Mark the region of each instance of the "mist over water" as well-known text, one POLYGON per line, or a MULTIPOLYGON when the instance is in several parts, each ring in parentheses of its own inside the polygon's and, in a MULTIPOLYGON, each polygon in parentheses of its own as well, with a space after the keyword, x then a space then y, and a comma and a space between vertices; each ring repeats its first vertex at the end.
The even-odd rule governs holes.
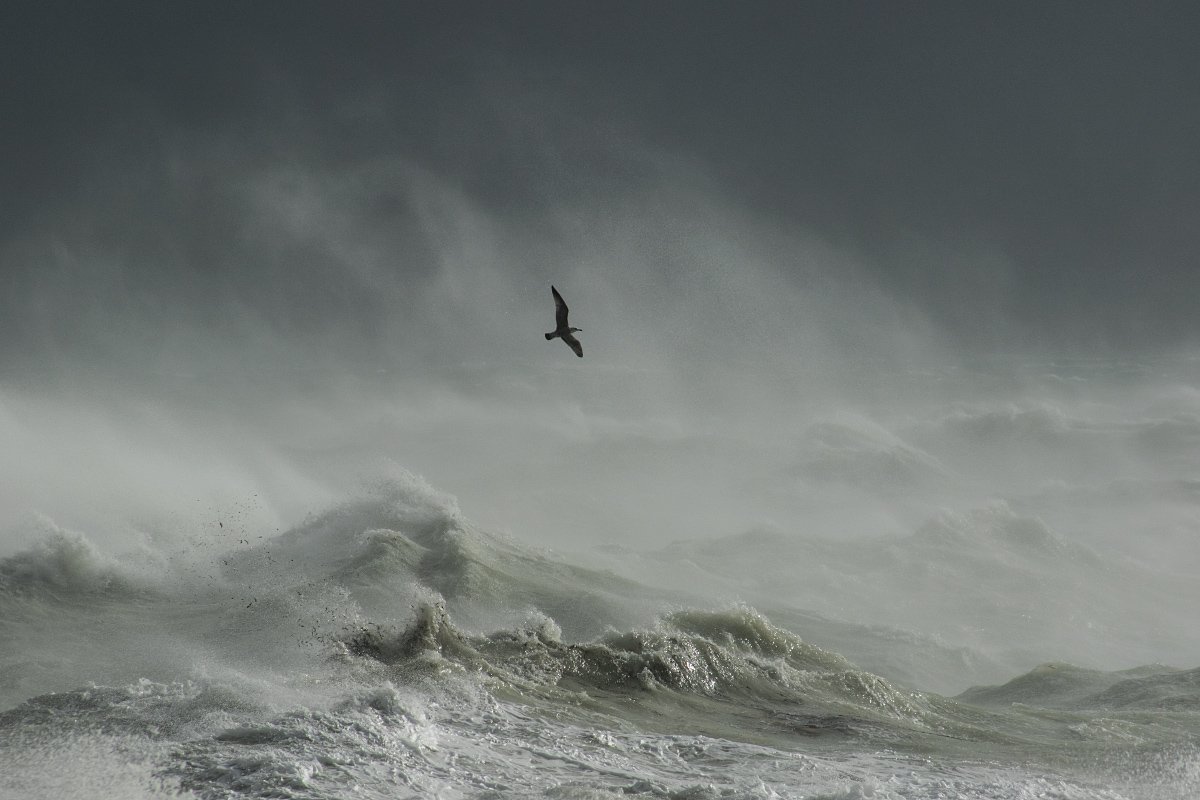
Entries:
POLYGON ((1013 311, 1025 270, 988 240, 910 232, 900 252, 763 206, 743 176, 629 117, 581 107, 580 98, 509 64, 456 100, 412 106, 413 86, 371 80, 310 108, 287 71, 259 83, 264 102, 192 123, 135 94, 123 123, 97 129, 67 188, 25 210, 0 241, 0 729, 0 796, 391 797, 1192 797, 1198 782, 1200 626, 1200 358, 1176 336, 1115 347, 1099 321, 1090 348, 1052 334, 1092 324, 1072 308, 1013 311), (585 357, 542 337, 554 324, 551 282, 566 296, 585 357), (925 274, 905 258, 963 267, 925 274))

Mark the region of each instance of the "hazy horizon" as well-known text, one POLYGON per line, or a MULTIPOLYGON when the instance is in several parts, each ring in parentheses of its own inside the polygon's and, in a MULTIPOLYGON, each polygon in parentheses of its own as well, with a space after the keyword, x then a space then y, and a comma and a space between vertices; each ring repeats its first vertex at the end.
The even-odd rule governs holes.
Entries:
MULTIPOLYGON (((1156 15, 1107 4, 1078 17, 1066 7, 925 5, 905 11, 867 4, 611 7, 461 4, 443 8, 365 4, 339 14, 323 4, 265 7, 129 4, 108 12, 67 3, 9 5, 5 70, 13 87, 1 158, 7 178, 0 246, 0 383, 4 524, 40 514, 95 527, 98 502, 114 519, 257 503, 272 524, 291 525, 395 464, 460 497, 467 516, 540 543, 604 544, 732 535, 763 525, 857 536, 908 532, 936 514, 1083 472, 1069 457, 1043 471, 1013 462, 994 469, 992 444, 962 455, 991 479, 917 502, 890 495, 807 517, 804 464, 833 424, 860 431, 856 448, 901 446, 954 413, 1057 414, 1069 424, 1190 414, 1197 318, 1179 308, 1200 287, 1183 225, 1156 242, 1149 235, 1193 203, 1200 184, 1185 149, 1164 173, 1185 99, 1198 58, 1169 21, 1194 10, 1165 3, 1156 15), (568 297, 587 357, 541 338, 553 325, 552 282, 568 297), (1103 56, 1137 62, 1119 81, 1103 56)), ((1140 479, 1163 472, 1113 442, 1107 467, 1091 462, 1089 478, 1140 479)))

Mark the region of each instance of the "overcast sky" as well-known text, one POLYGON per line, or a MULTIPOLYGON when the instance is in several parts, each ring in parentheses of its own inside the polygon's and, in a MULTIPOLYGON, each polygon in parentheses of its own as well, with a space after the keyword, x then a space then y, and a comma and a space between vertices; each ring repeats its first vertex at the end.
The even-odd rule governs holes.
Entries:
POLYGON ((490 298, 505 315, 543 308, 551 281, 589 288, 700 302, 753 271, 755 292, 781 284, 804 294, 815 281, 851 304, 857 292, 917 329, 971 350, 1173 347, 1197 339, 1200 289, 1200 7, 1193 3, 606 2, 602 3, 7 3, 0 12, 0 363, 11 369, 75 360, 197 358, 188 343, 217 340, 261 356, 255 341, 289 340, 368 360, 404 341, 425 360, 463 356, 485 327, 436 349, 412 343, 431 303, 460 301, 468 311, 490 298), (693 272, 690 259, 708 256, 710 268, 693 272), (463 282, 483 286, 464 300, 463 282))

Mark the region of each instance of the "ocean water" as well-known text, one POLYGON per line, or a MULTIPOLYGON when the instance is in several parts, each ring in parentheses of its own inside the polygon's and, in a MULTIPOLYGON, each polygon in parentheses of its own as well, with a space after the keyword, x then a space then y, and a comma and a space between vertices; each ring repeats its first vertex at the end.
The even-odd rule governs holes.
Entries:
MULTIPOLYGON (((120 537, 76 510, 68 524, 47 513, 15 521, 0 566, 0 796, 7 798, 620 798, 1025 798, 1161 800, 1200 797, 1200 547, 1200 394, 1191 387, 1190 362, 1148 388, 1157 368, 1043 367, 1031 383, 956 377, 973 392, 946 390, 946 376, 914 376, 908 391, 855 409, 807 414, 789 434, 760 440, 725 429, 689 436, 569 437, 560 459, 611 458, 581 485, 552 487, 587 510, 621 496, 632 500, 585 525, 564 511, 561 537, 521 529, 555 525, 554 501, 531 513, 551 476, 498 463, 488 485, 451 494, 413 464, 383 468, 279 525, 254 512, 254 499, 131 521, 120 537), (654 526, 684 520, 659 540, 622 532, 642 515, 654 526), (518 507, 508 528, 476 521, 471 500, 491 522, 518 507), (1112 391, 1092 392, 1099 371, 1112 391)), ((7 431, 15 436, 22 407, 9 396, 7 431)))

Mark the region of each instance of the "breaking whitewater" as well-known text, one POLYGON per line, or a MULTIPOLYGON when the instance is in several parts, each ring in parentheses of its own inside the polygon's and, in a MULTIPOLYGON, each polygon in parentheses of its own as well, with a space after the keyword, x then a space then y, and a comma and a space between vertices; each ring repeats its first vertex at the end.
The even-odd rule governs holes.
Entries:
POLYGON ((1162 664, 1200 654, 1196 565, 1181 557, 1155 559, 1101 538, 1086 544, 1076 531, 1154 511, 1156 541, 1178 546, 1200 504, 1200 484, 1191 478, 1200 421, 1184 412, 1121 418, 1030 404, 959 408, 936 419, 878 424, 844 416, 809 425, 784 476, 830 509, 857 507, 856 526, 870 528, 866 497, 928 497, 988 475, 956 466, 987 448, 991 467, 1013 480, 985 501, 924 507, 909 530, 847 537, 767 526, 729 535, 639 546, 621 542, 554 552, 474 523, 455 498, 401 470, 281 531, 232 513, 114 550, 47 517, 31 522, 30 545, 0 560, 0 790, 5 798, 350 798, 1129 798, 1195 798, 1200 789, 1200 659, 1162 664), (1118 450, 1161 466, 1122 480, 1095 469, 1096 458, 1118 450), (1088 478, 1042 481, 1012 466, 1022 459, 1062 476, 1053 454, 1089 467, 1088 478))

